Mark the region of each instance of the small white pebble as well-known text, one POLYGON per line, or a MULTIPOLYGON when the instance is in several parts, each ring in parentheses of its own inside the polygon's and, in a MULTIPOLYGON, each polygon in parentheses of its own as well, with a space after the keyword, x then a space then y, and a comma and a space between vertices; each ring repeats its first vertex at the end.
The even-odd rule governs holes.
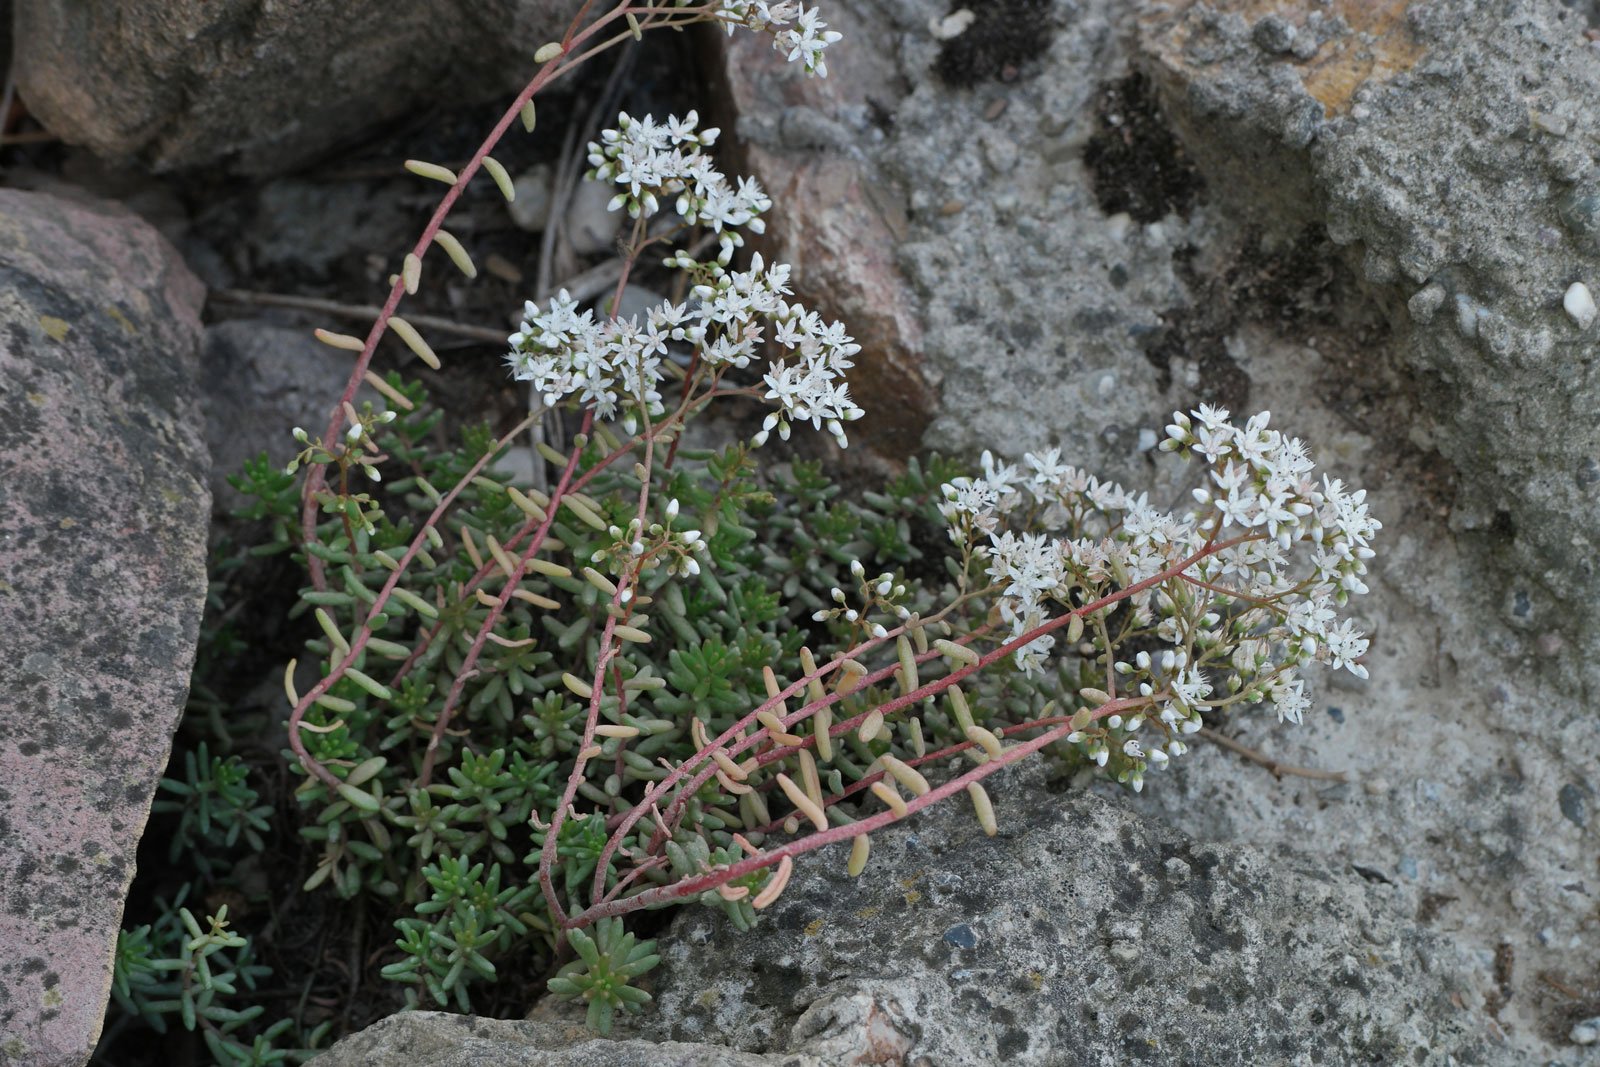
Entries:
POLYGON ((1582 329, 1588 328, 1600 312, 1589 288, 1583 282, 1575 282, 1567 289, 1563 299, 1563 306, 1566 311, 1582 329))
POLYGON ((932 35, 936 40, 943 41, 951 40, 961 35, 976 19, 975 13, 967 8, 962 8, 942 18, 936 16, 929 19, 929 28, 932 35))
POLYGON ((1581 1021, 1574 1025, 1569 1033, 1569 1040, 1578 1045, 1591 1045, 1600 1040, 1600 1017, 1595 1017, 1581 1021))

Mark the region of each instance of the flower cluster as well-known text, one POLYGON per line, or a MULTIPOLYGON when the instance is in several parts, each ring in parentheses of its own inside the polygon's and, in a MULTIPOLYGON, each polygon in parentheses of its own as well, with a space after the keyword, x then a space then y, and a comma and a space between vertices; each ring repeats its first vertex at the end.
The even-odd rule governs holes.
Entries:
POLYGON ((1200 729, 1202 711, 1270 700, 1281 719, 1299 722, 1309 703, 1298 669, 1313 661, 1365 677, 1366 638, 1335 610, 1367 588, 1362 579, 1380 523, 1368 513, 1364 491, 1348 491, 1338 479, 1316 478, 1304 443, 1270 428, 1265 411, 1236 426, 1226 410, 1202 406, 1190 416, 1176 413, 1163 449, 1201 456, 1207 463, 1207 484, 1192 493, 1198 507, 1181 514, 1160 510, 1138 495, 1061 462, 1058 450, 1026 455, 1021 468, 983 456, 984 476, 945 484, 941 509, 954 540, 984 562, 998 594, 998 613, 1016 638, 1046 629, 1014 653, 1021 670, 1039 672, 1055 644, 1051 619, 1132 585, 1170 573, 1128 599, 1126 616, 1092 612, 1068 630, 1089 641, 1095 659, 1112 667, 1103 687, 1085 690, 1089 700, 1102 703, 1118 690, 1142 701, 1132 714, 1112 715, 1071 735, 1100 766, 1116 761, 1118 777, 1138 788, 1144 770, 1184 751, 1180 736, 1200 729), (1153 736, 1139 736, 1148 722, 1153 736))
POLYGON ((822 54, 827 47, 842 38, 840 33, 826 29, 827 24, 820 21, 817 9, 806 10, 797 0, 721 0, 721 9, 714 13, 714 18, 723 23, 730 36, 740 26, 773 35, 775 49, 784 53, 789 62, 802 62, 807 73, 826 77, 826 65, 822 54))
POLYGON ((839 322, 828 322, 792 299, 787 264, 766 265, 758 254, 745 272, 725 269, 734 248, 742 244, 735 226, 761 232, 760 215, 771 203, 752 180, 731 185, 700 150, 715 139, 716 130, 696 132, 697 118, 692 112, 684 121, 670 117, 665 124, 621 115, 617 129, 604 132, 601 145, 591 145, 592 177, 627 187, 612 202, 637 214, 653 214, 663 196, 676 195, 676 209, 686 222, 706 225, 722 236, 722 253, 715 262, 702 263, 680 250, 664 262, 689 274, 695 283, 685 303, 661 302, 639 318, 599 319, 562 291, 545 307, 527 302, 520 329, 509 337, 508 363, 516 380, 528 381, 549 407, 572 397, 603 419, 621 418, 632 433, 641 417, 664 414, 660 386, 669 345, 684 345, 692 363, 715 375, 747 367, 769 341, 788 353, 767 367, 764 398, 776 404, 755 440, 761 445, 775 428, 785 440, 794 420, 829 430, 843 447, 848 441, 843 425, 865 414, 851 398, 845 377, 859 349, 839 322))
POLYGON ((596 320, 592 310, 578 311, 578 303, 563 288, 543 311, 535 302, 527 302, 520 329, 508 338, 512 351, 507 357, 514 379, 530 382, 547 407, 553 406, 570 395, 576 395, 582 407, 593 407, 600 419, 616 419, 621 405, 631 424, 640 410, 655 416, 664 412, 658 388, 662 375, 660 363, 672 330, 670 323, 672 305, 665 303, 648 311, 642 327, 635 318, 596 320))
POLYGON ((603 131, 600 141, 588 144, 589 178, 622 187, 608 204, 610 210, 626 209, 631 218, 648 218, 659 212, 661 200, 668 200, 686 224, 705 225, 720 236, 719 264, 727 265, 734 249, 743 245, 739 227, 760 235, 765 229, 760 215, 771 207, 771 200, 753 178, 742 178, 731 184, 702 150, 714 144, 720 132, 716 127, 698 131, 698 112, 690 111, 682 120, 671 115, 665 124, 658 124, 649 116, 637 119, 621 112, 617 128, 603 131))
MULTIPOLYGON (((1366 561, 1374 556, 1369 544, 1382 525, 1368 513, 1364 490, 1347 491, 1342 481, 1324 476, 1319 486, 1311 477, 1314 467, 1303 442, 1268 428, 1269 412, 1253 416, 1242 429, 1230 424, 1228 411, 1203 405, 1193 414, 1199 425, 1180 412, 1168 428, 1163 450, 1200 453, 1209 463, 1212 488, 1197 488, 1193 496, 1204 507, 1214 507, 1223 529, 1265 530, 1280 554, 1289 552, 1296 540, 1311 545, 1315 597, 1343 606, 1351 593, 1365 593, 1366 561)), ((1278 579, 1284 561, 1282 555, 1267 556, 1268 572, 1278 579)))

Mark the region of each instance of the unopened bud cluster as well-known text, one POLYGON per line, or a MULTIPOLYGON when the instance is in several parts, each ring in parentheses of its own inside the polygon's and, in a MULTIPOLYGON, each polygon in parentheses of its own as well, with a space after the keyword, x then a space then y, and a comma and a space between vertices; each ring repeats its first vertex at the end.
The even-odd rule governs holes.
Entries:
POLYGON ((859 628, 871 637, 880 639, 889 635, 886 625, 895 626, 912 618, 911 610, 901 602, 907 595, 907 588, 888 571, 869 578, 862 563, 853 559, 850 565, 851 573, 859 582, 853 607, 851 599, 842 588, 833 587, 830 594, 837 607, 819 609, 812 615, 813 621, 822 622, 838 620, 859 628), (878 614, 883 621, 873 620, 874 613, 878 614))
POLYGON ((672 498, 665 509, 665 522, 653 522, 647 526, 638 518, 633 519, 626 529, 613 525, 606 531, 614 543, 592 554, 591 563, 607 562, 614 574, 631 573, 636 576, 663 566, 669 575, 693 576, 700 574, 700 565, 695 556, 703 556, 709 548, 700 529, 677 530, 672 528, 679 511, 679 502, 672 498))

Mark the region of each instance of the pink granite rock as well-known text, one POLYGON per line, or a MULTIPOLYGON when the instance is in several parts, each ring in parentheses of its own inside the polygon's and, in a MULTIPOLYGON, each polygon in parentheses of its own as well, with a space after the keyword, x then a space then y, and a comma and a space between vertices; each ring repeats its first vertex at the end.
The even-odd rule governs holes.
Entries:
POLYGON ((205 591, 209 461, 197 399, 200 285, 152 227, 118 208, 0 189, 0 633, 0 905, 0 1064, 82 1064, 94 1049, 107 1001, 115 945, 138 843, 186 696, 205 591))
POLYGON ((871 136, 868 100, 885 105, 905 93, 891 65, 881 60, 888 43, 874 38, 889 31, 878 21, 838 4, 829 10, 830 24, 845 32, 853 47, 829 52, 827 79, 808 78, 762 35, 743 33, 717 38, 718 120, 737 129, 731 171, 755 175, 775 199, 762 249, 792 267, 796 294, 828 317, 842 319, 863 350, 850 376, 852 391, 871 416, 850 428, 851 440, 893 460, 917 453, 937 398, 920 356, 922 331, 916 298, 896 262, 896 246, 905 239, 906 220, 901 194, 880 178, 869 154, 855 148, 856 140, 871 136), (853 128, 831 118, 843 109, 859 120, 853 128))

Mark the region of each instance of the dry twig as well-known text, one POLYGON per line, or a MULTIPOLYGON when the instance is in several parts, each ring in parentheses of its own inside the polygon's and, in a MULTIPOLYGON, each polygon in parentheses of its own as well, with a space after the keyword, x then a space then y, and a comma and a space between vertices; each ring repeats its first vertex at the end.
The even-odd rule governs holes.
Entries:
POLYGON ((1287 775, 1316 780, 1345 782, 1349 780, 1347 772, 1322 770, 1295 766, 1282 763, 1257 750, 1244 745, 1219 733, 1213 729, 1203 727, 1198 732, 1199 736, 1264 767, 1278 779, 1287 775))

